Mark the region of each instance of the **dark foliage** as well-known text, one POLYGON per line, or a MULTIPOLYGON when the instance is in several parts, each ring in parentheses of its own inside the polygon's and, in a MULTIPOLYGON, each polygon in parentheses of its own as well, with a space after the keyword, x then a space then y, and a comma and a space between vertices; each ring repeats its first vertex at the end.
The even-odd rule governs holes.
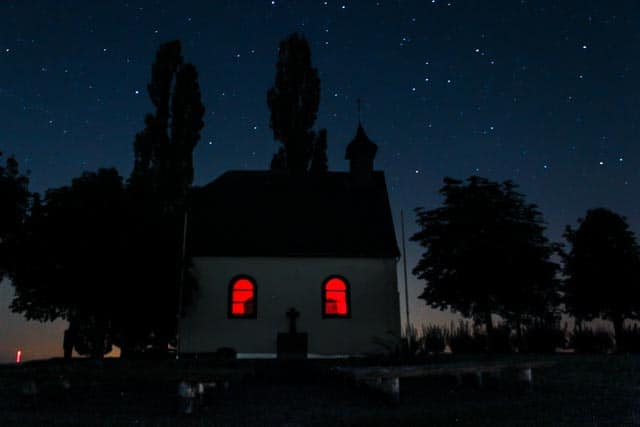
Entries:
POLYGON ((282 143, 284 150, 279 151, 272 161, 272 169, 285 169, 295 174, 299 174, 307 172, 314 148, 314 132, 311 130, 315 122, 320 100, 320 82, 316 68, 312 67, 310 47, 305 38, 295 33, 280 43, 274 86, 267 92, 267 102, 271 112, 270 123, 275 139, 282 143))
POLYGON ((521 353, 554 353, 557 348, 564 348, 566 345, 566 331, 552 325, 541 322, 537 322, 527 326, 523 332, 521 341, 517 344, 521 353))
POLYGON ((194 175, 192 160, 192 154, 200 138, 200 132, 203 127, 204 107, 202 103, 197 70, 192 64, 183 63, 180 41, 164 43, 159 49, 152 70, 151 81, 148 87, 150 97, 156 109, 155 114, 146 115, 146 129, 137 135, 134 147, 136 163, 129 179, 128 192, 131 198, 134 215, 132 222, 138 225, 133 236, 136 248, 137 262, 130 271, 130 275, 138 285, 138 292, 132 302, 132 306, 143 307, 144 318, 135 315, 129 319, 122 319, 133 328, 114 337, 126 356, 147 349, 157 352, 171 343, 175 344, 176 330, 176 315, 182 303, 187 302, 196 282, 186 273, 187 259, 182 251, 187 206, 194 175))
MULTIPOLYGON (((30 196, 28 189, 28 178, 19 171, 19 164, 13 156, 6 159, 4 166, 0 164, 0 281, 7 270, 15 261, 15 245, 28 212, 30 196)), ((0 159, 3 155, 0 151, 0 159)))
POLYGON ((435 325, 426 326, 426 325, 421 328, 421 334, 419 339, 421 350, 426 354, 436 354, 444 352, 446 345, 447 335, 447 331, 445 328, 435 325))
POLYGON ((448 333, 447 329, 436 325, 423 325, 419 330, 412 325, 405 328, 403 335, 398 346, 397 342, 386 342, 382 340, 375 341, 387 350, 389 354, 395 354, 394 358, 399 361, 406 363, 413 363, 421 360, 425 360, 430 356, 444 352, 448 333))
POLYGON ((180 41, 164 43, 159 49, 152 67, 151 80, 148 86, 149 95, 156 109, 154 114, 148 114, 145 119, 146 129, 136 136, 134 151, 136 160, 127 188, 132 204, 132 223, 138 225, 132 233, 132 242, 137 254, 136 264, 131 266, 129 274, 136 285, 131 303, 132 308, 142 309, 143 317, 129 310, 120 322, 129 325, 130 329, 119 328, 120 332, 113 340, 121 347, 125 356, 147 349, 151 351, 166 350, 169 343, 175 344, 176 330, 176 316, 182 302, 187 301, 190 293, 186 288, 193 289, 195 284, 185 272, 187 260, 182 250, 188 200, 194 175, 192 160, 192 154, 200 138, 200 132, 203 127, 204 107, 202 103, 197 71, 194 65, 183 62, 180 41))
MULTIPOLYGON (((604 318, 613 321, 616 337, 624 338, 621 333, 625 319, 640 319, 640 254, 634 234, 629 228, 625 218, 607 209, 600 208, 587 211, 585 219, 580 219, 578 229, 573 229, 568 226, 564 236, 571 245, 570 252, 564 254, 564 273, 566 277, 564 283, 565 305, 568 312, 578 319, 604 318)), ((624 347, 622 340, 618 339, 618 344, 624 347)))
POLYGON ((63 346, 68 356, 72 347, 81 354, 102 357, 114 344, 120 347, 124 356, 149 349, 166 353, 168 345, 176 343, 176 322, 180 301, 187 300, 196 283, 185 272, 188 263, 182 249, 188 197, 193 179, 192 153, 200 137, 204 114, 195 66, 183 63, 179 41, 163 44, 157 53, 148 90, 156 111, 145 118, 145 130, 136 136, 134 167, 126 187, 115 169, 103 169, 74 179, 71 186, 48 190, 43 201, 35 197, 16 252, 20 261, 12 268, 11 277, 17 292, 11 308, 31 319, 45 321, 63 318, 70 322, 63 346))
POLYGON ((397 359, 406 362, 411 362, 416 360, 421 354, 421 349, 420 338, 417 329, 412 325, 407 325, 405 329, 399 345, 395 343, 386 343, 383 341, 378 340, 378 344, 386 348, 386 350, 390 353, 397 350, 397 359))
POLYGON ((132 257, 128 243, 127 203, 122 179, 114 169, 102 169, 95 173, 86 173, 74 179, 71 186, 48 190, 42 203, 37 197, 30 215, 25 222, 24 235, 17 246, 17 262, 10 274, 16 295, 11 305, 12 310, 24 314, 27 319, 46 321, 62 318, 69 320, 74 336, 86 344, 83 348, 95 356, 103 356, 105 349, 100 343, 109 341, 110 325, 116 314, 126 302, 126 268, 132 257))
POLYGON ((318 133, 313 146, 313 150, 310 169, 310 173, 315 174, 320 174, 328 172, 327 145, 327 133, 326 129, 321 129, 318 133))
POLYGON ((574 349, 576 353, 608 353, 614 349, 614 340, 610 332, 601 328, 592 328, 577 326, 576 327, 571 335, 569 346, 574 349))
POLYGON ((512 347, 513 339, 512 328, 506 323, 500 323, 490 331, 485 331, 480 336, 486 338, 486 351, 491 351, 497 353, 501 353, 505 354, 513 352, 513 345, 512 347))
POLYGON ((98 358, 112 351, 113 333, 111 329, 109 320, 92 315, 87 316, 75 316, 70 321, 69 329, 65 332, 68 338, 72 340, 72 346, 79 355, 90 356, 98 358))
POLYGON ((282 171, 280 172, 286 171, 287 164, 286 159, 286 152, 284 147, 280 147, 277 152, 273 157, 270 165, 270 169, 274 171, 282 171))
POLYGON ((173 41, 161 45, 157 53, 152 69, 151 81, 148 86, 149 95, 156 109, 155 114, 148 114, 145 119, 145 129, 137 135, 134 145, 135 163, 129 181, 130 186, 137 191, 146 191, 158 198, 165 210, 179 210, 180 205, 184 204, 188 189, 193 181, 192 153, 200 138, 200 132, 203 126, 204 107, 202 103, 196 67, 191 64, 185 64, 181 55, 181 46, 179 41, 173 41))
POLYGON ((456 353, 473 354, 490 352, 495 353, 510 353, 513 351, 512 342, 512 332, 510 327, 505 323, 496 324, 490 332, 478 324, 472 326, 471 322, 460 320, 456 326, 452 323, 447 336, 447 341, 452 352, 456 353))
POLYGON ((172 200, 180 200, 184 198, 193 181, 194 176, 192 154, 200 138, 200 132, 204 125, 203 118, 205 109, 201 101, 201 96, 198 81, 198 72, 193 64, 183 64, 175 75, 175 86, 173 91, 172 106, 171 140, 167 174, 167 180, 170 185, 167 196, 172 200))
POLYGON ((430 306, 440 309, 452 309, 477 320, 482 320, 486 326, 491 345, 493 324, 491 314, 499 314, 518 330, 525 322, 547 315, 557 303, 556 264, 549 260, 554 250, 543 234, 544 227, 541 215, 535 205, 527 204, 512 182, 497 183, 473 176, 465 182, 447 178, 440 192, 445 198, 443 207, 427 211, 421 208, 417 208, 417 220, 421 230, 410 239, 419 242, 426 250, 412 272, 426 283, 425 289, 420 297, 430 306))
POLYGON ((478 327, 472 327, 470 323, 463 320, 460 320, 457 325, 451 324, 450 330, 448 334, 448 343, 450 348, 453 353, 460 353, 464 354, 471 353, 480 353, 486 351, 486 338, 478 327))
POLYGON ((640 328, 639 324, 629 325, 630 326, 623 327, 620 333, 620 337, 616 337, 616 341, 618 341, 617 349, 619 352, 632 353, 640 353, 640 328))

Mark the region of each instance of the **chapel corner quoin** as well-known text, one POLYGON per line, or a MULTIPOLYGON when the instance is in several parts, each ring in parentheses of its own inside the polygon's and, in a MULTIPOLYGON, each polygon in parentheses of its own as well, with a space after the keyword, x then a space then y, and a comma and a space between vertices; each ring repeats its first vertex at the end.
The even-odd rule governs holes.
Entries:
POLYGON ((397 342, 401 334, 397 263, 400 256, 383 172, 372 170, 377 146, 368 138, 361 125, 346 150, 351 169, 347 172, 330 172, 297 176, 281 171, 230 171, 195 192, 191 209, 188 239, 193 257, 193 273, 198 284, 194 299, 179 322, 179 352, 181 357, 204 357, 231 347, 241 357, 280 357, 282 342, 297 346, 303 357, 368 355, 387 352, 389 347, 380 344, 397 342))

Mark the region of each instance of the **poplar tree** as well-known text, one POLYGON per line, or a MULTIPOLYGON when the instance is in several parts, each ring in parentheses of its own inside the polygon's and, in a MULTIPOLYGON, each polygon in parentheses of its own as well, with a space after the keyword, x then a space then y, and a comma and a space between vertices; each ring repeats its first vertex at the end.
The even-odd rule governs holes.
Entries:
MULTIPOLYGON (((139 250, 138 265, 131 271, 139 283, 138 299, 140 304, 145 304, 145 299, 153 299, 153 303, 146 305, 143 315, 154 320, 147 334, 154 337, 153 345, 161 349, 174 340, 177 326, 176 317, 179 295, 182 291, 180 280, 183 266, 182 242, 187 200, 194 179, 193 152, 200 138, 205 108, 202 103, 197 71, 195 66, 183 61, 180 41, 172 41, 159 46, 151 71, 151 80, 148 86, 149 96, 156 110, 145 117, 145 129, 136 135, 134 146, 134 167, 129 180, 128 190, 131 194, 137 216, 133 219, 139 226, 135 231, 135 244, 139 250)), ((143 332, 136 333, 132 339, 124 329, 120 336, 125 345, 135 346, 143 332)), ((133 314, 130 324, 138 324, 143 320, 133 314)))
POLYGON ((307 172, 312 155, 315 133, 311 130, 316 120, 320 98, 320 82, 317 69, 312 66, 310 48, 306 39, 295 33, 280 43, 274 86, 267 92, 267 103, 271 112, 270 121, 270 126, 273 131, 274 139, 282 143, 282 149, 275 155, 272 161, 272 169, 284 169, 294 174, 299 175, 307 172))
POLYGON ((310 173, 317 175, 325 173, 328 171, 327 146, 327 133, 326 129, 321 129, 318 134, 314 142, 310 169, 310 173))
POLYGON ((146 187, 157 196, 165 208, 174 209, 183 202, 193 181, 193 152, 200 138, 200 132, 203 127, 204 107, 202 103, 197 71, 194 65, 183 63, 180 41, 171 41, 160 46, 152 67, 151 81, 148 85, 149 96, 155 108, 155 113, 147 115, 145 119, 145 129, 136 135, 134 146, 134 168, 129 179, 130 187, 146 187))

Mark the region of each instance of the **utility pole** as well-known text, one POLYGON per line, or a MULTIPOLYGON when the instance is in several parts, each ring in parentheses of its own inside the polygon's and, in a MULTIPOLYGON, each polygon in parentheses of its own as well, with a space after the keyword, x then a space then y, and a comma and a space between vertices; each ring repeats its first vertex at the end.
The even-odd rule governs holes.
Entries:
POLYGON ((179 283, 178 296, 178 306, 176 316, 176 323, 177 327, 176 332, 176 359, 179 359, 180 349, 180 336, 179 325, 183 307, 183 293, 186 257, 186 240, 187 236, 188 214, 186 209, 185 209, 183 221, 183 230, 181 255, 179 283))
MULTIPOLYGON (((401 227, 402 249, 403 264, 404 276, 405 300, 406 314, 406 327, 408 333, 410 324, 410 316, 409 305, 408 290, 407 267, 405 238, 404 219, 403 211, 402 208, 400 213, 401 219, 401 227)), ((407 335, 407 341, 409 349, 410 347, 410 339, 407 335)))

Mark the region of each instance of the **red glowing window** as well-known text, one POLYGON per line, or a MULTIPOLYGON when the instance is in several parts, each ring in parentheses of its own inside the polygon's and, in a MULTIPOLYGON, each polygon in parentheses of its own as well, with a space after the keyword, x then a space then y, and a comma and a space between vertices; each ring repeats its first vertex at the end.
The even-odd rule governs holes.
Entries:
POLYGON ((323 290, 323 314, 328 317, 349 317, 349 290, 347 282, 343 279, 339 277, 331 277, 325 282, 323 290))
POLYGON ((251 318, 256 316, 256 294, 255 283, 250 279, 246 277, 240 277, 235 279, 231 282, 230 297, 230 317, 246 317, 251 318))

